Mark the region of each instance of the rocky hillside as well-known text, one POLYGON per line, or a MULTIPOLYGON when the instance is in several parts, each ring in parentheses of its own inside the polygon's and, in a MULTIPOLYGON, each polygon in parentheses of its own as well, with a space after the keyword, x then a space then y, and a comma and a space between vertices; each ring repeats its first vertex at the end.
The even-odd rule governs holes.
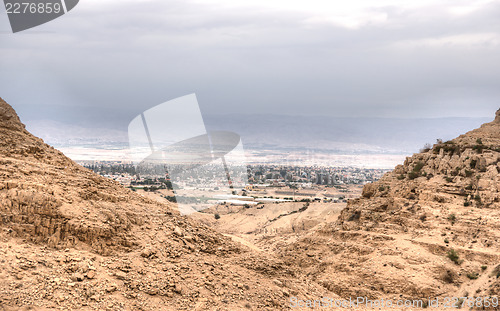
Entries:
POLYGON ((486 124, 453 140, 438 143, 409 158, 377 182, 364 186, 362 197, 350 201, 335 223, 326 224, 319 230, 284 249, 281 254, 290 266, 303 266, 314 280, 342 297, 365 296, 376 298, 417 298, 455 296, 485 296, 498 295, 500 288, 500 173, 500 109, 494 121, 486 124))
POLYGON ((243 309, 262 310, 286 309, 288 296, 293 295, 313 298, 320 297, 328 291, 303 277, 274 257, 245 247, 188 218, 180 216, 172 207, 145 198, 76 164, 61 153, 27 132, 12 107, 0 98, 0 310, 25 308, 32 310, 64 309, 99 310, 237 310, 243 309))

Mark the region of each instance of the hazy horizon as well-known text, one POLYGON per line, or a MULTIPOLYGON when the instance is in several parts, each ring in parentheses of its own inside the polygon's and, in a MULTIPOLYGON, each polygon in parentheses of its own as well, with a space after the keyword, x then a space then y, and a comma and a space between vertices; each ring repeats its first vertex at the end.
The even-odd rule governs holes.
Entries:
POLYGON ((0 16, 0 43, 1 58, 0 95, 14 106, 24 120, 39 118, 98 127, 108 123, 124 126, 141 112, 166 101, 195 92, 203 115, 241 113, 337 116, 350 117, 490 117, 498 107, 500 71, 497 59, 500 53, 499 2, 478 0, 464 2, 451 0, 404 2, 394 0, 372 1, 360 0, 341 3, 318 1, 237 1, 218 0, 202 1, 106 1, 89 0, 81 2, 69 13, 53 21, 12 35, 5 10, 0 16))
MULTIPOLYGON (((493 118, 416 118, 412 119, 390 118, 341 118, 318 116, 312 117, 304 116, 231 114, 233 115, 207 115, 204 119, 207 130, 230 130, 240 135, 247 154, 248 162, 269 162, 276 163, 285 161, 300 162, 319 161, 322 165, 351 166, 358 166, 380 168, 391 168, 400 163, 407 156, 419 151, 426 143, 434 143, 438 138, 446 140, 451 139, 490 121, 493 118), (365 165, 360 162, 370 158, 365 165)), ((96 128, 48 120, 23 120, 31 132, 62 151, 75 160, 116 160, 129 161, 127 128, 96 128)))
POLYGON ((497 59, 500 52, 500 2, 485 0, 460 1, 444 0, 425 0, 411 3, 393 0, 336 2, 312 1, 271 1, 186 0, 151 1, 85 0, 63 16, 40 26, 13 34, 5 10, 0 15, 0 69, 0 95, 14 107, 25 123, 46 123, 33 131, 50 142, 71 142, 77 147, 127 140, 125 132, 131 120, 151 108, 179 97, 195 93, 207 129, 229 130, 240 134, 249 149, 273 149, 296 148, 300 151, 318 148, 328 153, 411 153, 437 138, 450 139, 489 120, 498 108, 500 69, 497 59))

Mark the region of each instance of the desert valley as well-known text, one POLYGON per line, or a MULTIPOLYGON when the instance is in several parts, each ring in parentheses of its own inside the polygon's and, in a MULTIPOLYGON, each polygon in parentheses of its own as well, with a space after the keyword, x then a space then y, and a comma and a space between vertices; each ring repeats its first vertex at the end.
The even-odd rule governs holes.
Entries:
MULTIPOLYGON (((336 188, 320 186, 308 191, 311 199, 304 195, 286 201, 244 206, 222 203, 188 216, 180 215, 174 202, 166 199, 172 193, 167 190, 135 191, 81 166, 28 132, 12 107, 0 98, 0 310, 230 310, 347 309, 332 302, 361 298, 374 300, 419 301, 418 305, 394 307, 390 310, 415 310, 426 307, 438 310, 457 307, 467 310, 498 310, 500 283, 500 110, 493 116, 494 120, 449 141, 441 141, 412 156, 376 181, 365 185, 347 187, 348 192, 339 192, 336 188), (331 305, 321 305, 323 297, 328 297, 331 305), (347 202, 323 199, 341 197, 347 202), (441 299, 439 307, 432 304, 436 298, 441 299)), ((244 194, 249 197, 289 198, 291 189, 260 189, 251 186, 244 194)), ((373 305, 361 304, 354 309, 372 309, 373 305)))

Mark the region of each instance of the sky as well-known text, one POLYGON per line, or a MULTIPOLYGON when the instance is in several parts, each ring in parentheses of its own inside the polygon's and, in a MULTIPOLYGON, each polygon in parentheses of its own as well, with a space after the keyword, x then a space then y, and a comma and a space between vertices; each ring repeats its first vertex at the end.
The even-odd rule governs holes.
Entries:
POLYGON ((387 0, 320 1, 274 0, 231 1, 225 0, 82 0, 71 12, 55 20, 30 30, 12 34, 4 8, 0 10, 0 96, 15 107, 23 120, 46 119, 92 127, 106 126, 125 129, 128 123, 141 112, 166 101, 195 92, 203 114, 259 114, 358 117, 434 118, 439 117, 492 117, 500 105, 500 1, 470 0, 401 1, 387 0))

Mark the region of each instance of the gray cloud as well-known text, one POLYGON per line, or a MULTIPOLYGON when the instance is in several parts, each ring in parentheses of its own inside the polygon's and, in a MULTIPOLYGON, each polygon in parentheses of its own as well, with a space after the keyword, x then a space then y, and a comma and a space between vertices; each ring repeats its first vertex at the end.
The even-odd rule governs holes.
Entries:
POLYGON ((427 117, 465 116, 488 117, 498 108, 500 72, 498 57, 500 53, 500 5, 496 0, 467 15, 450 15, 447 2, 423 8, 410 8, 391 6, 366 9, 367 14, 386 16, 386 22, 369 22, 356 28, 348 28, 316 18, 313 13, 253 7, 244 8, 179 1, 112 1, 101 4, 83 1, 66 16, 24 33, 10 35, 5 15, 0 27, 0 45, 1 57, 0 95, 13 104, 25 119, 43 118, 84 124, 109 125, 123 128, 138 113, 167 100, 193 92, 197 93, 203 112, 210 114, 239 113, 342 116, 427 117))

